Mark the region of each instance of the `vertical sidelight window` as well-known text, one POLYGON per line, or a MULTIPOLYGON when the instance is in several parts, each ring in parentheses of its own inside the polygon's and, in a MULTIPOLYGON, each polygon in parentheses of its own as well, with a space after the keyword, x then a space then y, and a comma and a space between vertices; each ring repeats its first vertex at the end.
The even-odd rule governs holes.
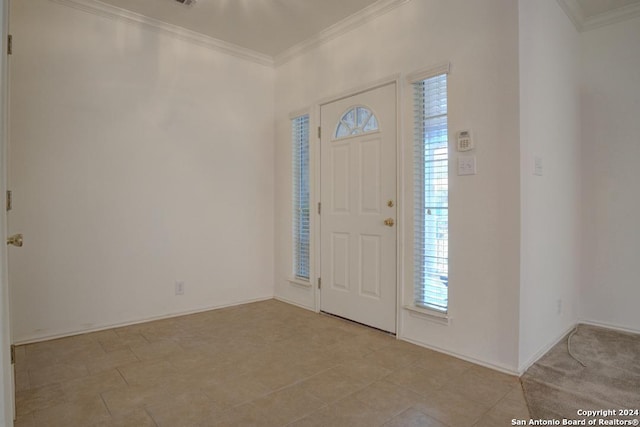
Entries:
POLYGON ((448 139, 447 104, 447 73, 442 73, 413 83, 415 124, 414 180, 415 232, 414 240, 415 268, 414 301, 416 306, 445 313, 448 311, 448 139))
POLYGON ((293 251, 294 277, 308 281, 310 277, 310 218, 309 163, 309 115, 302 115, 291 119, 292 129, 293 188, 293 251))

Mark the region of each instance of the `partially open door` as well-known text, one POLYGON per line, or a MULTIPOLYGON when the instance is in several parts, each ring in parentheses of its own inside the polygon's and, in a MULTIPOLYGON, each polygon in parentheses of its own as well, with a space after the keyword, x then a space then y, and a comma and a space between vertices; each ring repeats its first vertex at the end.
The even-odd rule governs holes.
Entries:
POLYGON ((13 366, 11 362, 12 356, 8 282, 7 265, 7 246, 4 242, 7 238, 7 218, 6 213, 7 199, 7 145, 8 133, 7 129, 8 99, 8 34, 9 0, 0 0, 0 32, 2 39, 2 51, 0 61, 0 198, 2 202, 0 209, 0 265, 0 410, 0 424, 11 426, 15 417, 14 380, 13 366))

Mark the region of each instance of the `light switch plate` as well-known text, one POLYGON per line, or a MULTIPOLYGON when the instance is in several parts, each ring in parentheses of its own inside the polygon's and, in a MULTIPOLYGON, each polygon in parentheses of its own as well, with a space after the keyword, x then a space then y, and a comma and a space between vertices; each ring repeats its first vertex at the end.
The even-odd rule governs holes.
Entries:
POLYGON ((541 157, 536 156, 535 158, 534 156, 534 175, 539 176, 543 176, 543 162, 541 157))
POLYGON ((477 173, 476 160, 476 156, 458 156, 458 175, 461 176, 470 175, 474 175, 477 173))

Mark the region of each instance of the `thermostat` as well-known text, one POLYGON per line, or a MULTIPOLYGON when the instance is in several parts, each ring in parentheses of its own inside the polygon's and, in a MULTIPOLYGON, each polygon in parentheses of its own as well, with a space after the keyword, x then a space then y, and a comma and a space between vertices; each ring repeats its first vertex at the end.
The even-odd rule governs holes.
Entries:
POLYGON ((457 150, 461 152, 473 150, 474 146, 473 141, 471 137, 470 131, 461 131, 458 133, 457 144, 457 150))

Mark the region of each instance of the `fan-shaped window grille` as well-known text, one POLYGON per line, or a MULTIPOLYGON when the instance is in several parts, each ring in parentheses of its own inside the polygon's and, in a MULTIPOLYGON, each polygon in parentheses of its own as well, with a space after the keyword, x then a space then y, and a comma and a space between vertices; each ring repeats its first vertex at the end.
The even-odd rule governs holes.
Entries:
POLYGON ((335 134, 335 139, 339 139, 351 136, 378 131, 379 126, 377 118, 369 108, 362 106, 357 106, 351 108, 344 113, 337 126, 335 134))

